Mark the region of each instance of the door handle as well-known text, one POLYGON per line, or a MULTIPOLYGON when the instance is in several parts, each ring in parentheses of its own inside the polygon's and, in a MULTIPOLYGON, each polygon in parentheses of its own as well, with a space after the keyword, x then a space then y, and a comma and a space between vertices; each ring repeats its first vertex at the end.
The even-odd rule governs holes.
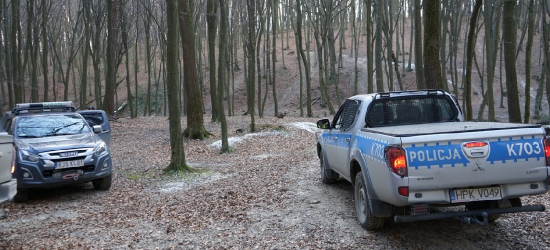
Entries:
POLYGON ((333 140, 337 140, 338 138, 339 137, 334 137, 333 140))
POLYGON ((345 141, 349 143, 350 142, 350 138, 346 138, 345 141))

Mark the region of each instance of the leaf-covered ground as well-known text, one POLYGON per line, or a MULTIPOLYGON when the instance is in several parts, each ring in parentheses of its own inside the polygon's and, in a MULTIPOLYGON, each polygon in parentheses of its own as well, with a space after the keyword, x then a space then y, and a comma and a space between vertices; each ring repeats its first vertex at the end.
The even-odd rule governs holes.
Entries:
MULTIPOLYGON (((167 117, 152 117, 132 119, 120 119, 113 122, 111 147, 114 165, 114 181, 111 190, 102 192, 94 190, 90 184, 42 190, 32 193, 28 202, 21 204, 9 203, 1 206, 8 217, 0 221, 0 249, 323 249, 550 249, 549 212, 526 213, 505 215, 495 223, 484 227, 463 224, 454 219, 398 224, 391 223, 384 229, 374 232, 364 231, 356 221, 353 200, 352 186, 344 180, 332 185, 325 185, 320 182, 318 160, 316 156, 314 119, 286 117, 282 119, 266 118, 257 120, 257 127, 262 130, 256 134, 247 133, 249 116, 228 117, 230 140, 233 152, 229 154, 219 154, 220 127, 219 123, 206 123, 207 128, 215 136, 204 141, 185 141, 187 162, 198 172, 180 177, 163 175, 162 170, 170 161, 168 122, 167 117), (245 133, 236 133, 237 129, 243 129, 245 133)), ((522 199, 524 204, 543 204, 550 207, 549 194, 522 199)))

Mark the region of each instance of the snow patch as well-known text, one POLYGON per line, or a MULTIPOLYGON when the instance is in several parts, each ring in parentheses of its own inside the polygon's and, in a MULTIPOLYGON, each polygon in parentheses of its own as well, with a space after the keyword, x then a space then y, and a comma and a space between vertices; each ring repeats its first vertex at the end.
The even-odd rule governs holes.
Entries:
POLYGON ((315 123, 309 122, 297 122, 293 123, 288 124, 290 125, 300 129, 303 129, 311 133, 314 133, 321 132, 321 129, 317 128, 317 126, 315 123))
MULTIPOLYGON (((228 138, 228 141, 229 147, 233 147, 233 145, 246 139, 250 139, 253 137, 258 137, 274 136, 272 135, 279 136, 286 136, 289 134, 284 132, 278 131, 274 131, 272 132, 268 132, 254 133, 246 134, 240 137, 232 137, 228 138)), ((223 141, 219 140, 209 145, 212 147, 215 147, 219 149, 221 149, 222 145, 222 142, 223 141)))

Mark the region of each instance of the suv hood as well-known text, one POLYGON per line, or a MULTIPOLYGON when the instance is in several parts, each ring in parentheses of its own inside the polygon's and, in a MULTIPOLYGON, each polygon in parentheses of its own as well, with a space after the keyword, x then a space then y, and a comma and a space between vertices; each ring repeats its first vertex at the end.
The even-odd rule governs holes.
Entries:
POLYGON ((96 134, 90 133, 88 134, 67 135, 63 136, 54 136, 39 138, 24 138, 14 139, 14 144, 20 149, 33 151, 39 153, 47 151, 58 150, 72 149, 85 148, 94 148, 99 145, 102 141, 96 134))

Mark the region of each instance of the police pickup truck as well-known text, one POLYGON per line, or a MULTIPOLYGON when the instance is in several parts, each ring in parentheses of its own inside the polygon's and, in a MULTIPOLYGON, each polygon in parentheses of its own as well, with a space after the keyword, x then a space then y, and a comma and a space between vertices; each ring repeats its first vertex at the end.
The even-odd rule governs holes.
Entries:
POLYGON ((323 131, 318 134, 317 151, 320 161, 322 183, 331 184, 341 177, 353 184, 357 217, 362 227, 368 230, 380 229, 388 218, 392 218, 396 223, 457 217, 466 223, 486 224, 499 218, 501 214, 545 210, 543 205, 523 206, 519 197, 546 193, 549 189, 550 175, 550 139, 545 136, 545 131, 540 125, 487 122, 464 122, 461 110, 453 96, 441 90, 417 90, 359 95, 348 98, 341 106, 331 122, 327 119, 318 120, 317 125, 323 131))
MULTIPOLYGON (((12 144, 13 140, 12 136, 11 136, 6 133, 0 133, 0 205, 10 200, 16 195, 17 180, 11 177, 14 171, 13 158, 13 149, 12 144)), ((1 218, 1 211, 0 216, 1 218)))

